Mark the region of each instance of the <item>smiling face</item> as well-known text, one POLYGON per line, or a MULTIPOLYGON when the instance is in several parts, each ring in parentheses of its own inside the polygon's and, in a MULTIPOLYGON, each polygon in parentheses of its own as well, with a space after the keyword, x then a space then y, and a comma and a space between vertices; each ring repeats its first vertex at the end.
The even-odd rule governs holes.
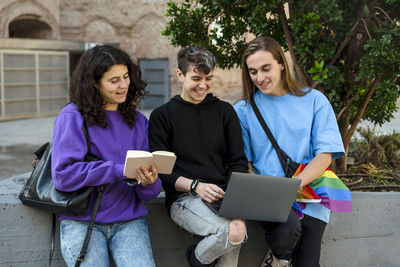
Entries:
POLYGON ((246 62, 249 72, 250 77, 254 85, 264 94, 275 96, 281 96, 287 93, 284 88, 283 83, 281 76, 281 73, 284 69, 283 65, 278 63, 277 61, 270 52, 263 50, 259 50, 252 54, 247 57, 246 62))
POLYGON ((125 102, 128 91, 129 83, 130 85, 130 80, 127 65, 118 64, 110 67, 107 72, 105 72, 100 80, 98 85, 96 87, 100 92, 103 97, 105 104, 105 110, 118 110, 118 105, 125 102))
POLYGON ((206 74, 202 72, 198 69, 193 66, 189 66, 189 68, 185 76, 181 70, 177 69, 177 76, 182 86, 182 92, 181 97, 185 100, 192 103, 197 104, 203 101, 210 89, 212 84, 213 70, 206 74))

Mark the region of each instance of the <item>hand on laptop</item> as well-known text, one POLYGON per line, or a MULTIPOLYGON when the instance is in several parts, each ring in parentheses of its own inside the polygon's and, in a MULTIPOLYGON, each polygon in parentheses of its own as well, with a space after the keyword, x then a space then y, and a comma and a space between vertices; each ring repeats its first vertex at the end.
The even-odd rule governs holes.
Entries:
POLYGON ((204 200, 210 203, 214 202, 215 201, 224 197, 225 193, 221 188, 214 184, 208 183, 204 183, 200 182, 196 188, 195 192, 204 200))

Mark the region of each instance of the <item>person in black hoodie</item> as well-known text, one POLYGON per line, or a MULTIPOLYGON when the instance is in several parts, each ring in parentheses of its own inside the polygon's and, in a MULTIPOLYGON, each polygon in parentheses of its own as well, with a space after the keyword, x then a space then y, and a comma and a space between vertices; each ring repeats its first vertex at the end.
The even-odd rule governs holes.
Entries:
POLYGON ((178 54, 178 67, 176 71, 177 77, 182 86, 182 93, 174 97, 167 103, 154 110, 150 116, 149 125, 149 142, 151 151, 162 150, 175 152, 177 158, 173 171, 170 175, 160 174, 161 179, 166 193, 166 205, 172 219, 181 227, 194 234, 205 237, 197 244, 189 246, 186 252, 186 258, 191 266, 237 266, 240 248, 247 238, 245 222, 240 219, 228 219, 220 217, 211 211, 203 202, 211 203, 223 198, 229 178, 231 172, 247 172, 248 168, 244 152, 240 125, 236 114, 232 106, 209 93, 211 87, 215 63, 215 59, 211 52, 201 47, 195 46, 190 46, 181 50, 178 54))

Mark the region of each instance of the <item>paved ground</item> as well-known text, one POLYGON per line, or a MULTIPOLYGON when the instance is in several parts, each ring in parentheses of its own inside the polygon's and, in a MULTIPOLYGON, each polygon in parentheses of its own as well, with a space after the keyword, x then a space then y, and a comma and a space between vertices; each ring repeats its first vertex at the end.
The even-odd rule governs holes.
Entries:
MULTIPOLYGON (((33 152, 42 144, 52 139, 52 131, 55 118, 53 116, 48 118, 41 118, 0 122, 0 179, 6 178, 27 172, 32 170, 31 162, 34 158, 33 152)), ((395 114, 395 119, 381 127, 377 127, 377 132, 386 133, 390 133, 395 130, 400 132, 400 111, 395 114)), ((368 126, 373 127, 372 123, 362 122, 360 126, 364 127, 368 126)), ((142 111, 148 117, 151 111, 142 111)))
POLYGON ((33 151, 44 143, 51 140, 52 136, 52 130, 55 117, 50 118, 41 118, 25 120, 20 120, 1 122, 0 123, 0 179, 9 177, 29 171, 32 169, 31 163, 34 158, 33 151))
MULTIPOLYGON (((53 127, 55 117, 48 117, 46 118, 39 118, 23 120, 19 120, 0 122, 0 179, 3 179, 27 172, 32 170, 31 162, 35 159, 33 152, 43 144, 52 139, 53 127)), ((148 117, 151 111, 145 111, 142 112, 148 117)))

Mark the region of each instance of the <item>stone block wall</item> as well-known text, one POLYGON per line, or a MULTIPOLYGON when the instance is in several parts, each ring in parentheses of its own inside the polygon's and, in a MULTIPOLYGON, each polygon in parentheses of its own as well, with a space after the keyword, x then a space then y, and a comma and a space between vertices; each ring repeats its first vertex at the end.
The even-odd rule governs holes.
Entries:
MULTIPOLYGON (((135 0, 131 1, 125 0, 120 1, 98 0, 43 0, 39 1, 33 0, 1 0, 0 5, 0 38, 9 38, 8 26, 11 22, 23 16, 39 20, 47 24, 51 29, 51 39, 70 41, 109 43, 119 42, 121 48, 128 52, 134 61, 141 59, 149 59, 168 58, 169 62, 170 96, 180 94, 181 90, 175 74, 177 66, 176 55, 179 49, 172 46, 166 36, 161 35, 161 31, 165 28, 168 18, 164 16, 168 1, 162 0, 135 0)), ((240 71, 236 69, 231 71, 218 69, 214 75, 213 92, 222 99, 232 103, 238 100, 241 95, 240 71)))
POLYGON ((27 18, 36 19, 40 21, 44 22, 49 25, 52 30, 52 34, 48 39, 60 39, 60 14, 59 1, 49 0, 34 1, 10 0, 2 0, 0 3, 0 38, 9 38, 9 24, 14 20, 20 18, 27 18))
MULTIPOLYGON (((400 260, 400 193, 396 192, 388 193, 370 193, 352 192, 353 208, 352 213, 332 213, 331 223, 327 225, 323 240, 320 263, 322 267, 362 267, 367 266, 390 267, 399 266, 400 260)), ((0 266, 27 267, 47 266, 48 262, 51 221, 51 214, 22 205, 17 196, 29 174, 29 173, 0 181, 0 266)), ((187 246, 198 241, 199 237, 194 237, 178 227, 170 220, 164 206, 164 198, 160 197, 146 204, 149 211, 148 221, 151 240, 156 265, 162 267, 186 267, 185 250, 187 246)), ((267 246, 262 229, 257 222, 251 221, 247 223, 249 240, 242 248, 240 256, 239 267, 258 267, 267 250, 267 246)), ((54 266, 66 267, 60 255, 58 233, 57 232, 57 247, 54 259, 54 266)))

